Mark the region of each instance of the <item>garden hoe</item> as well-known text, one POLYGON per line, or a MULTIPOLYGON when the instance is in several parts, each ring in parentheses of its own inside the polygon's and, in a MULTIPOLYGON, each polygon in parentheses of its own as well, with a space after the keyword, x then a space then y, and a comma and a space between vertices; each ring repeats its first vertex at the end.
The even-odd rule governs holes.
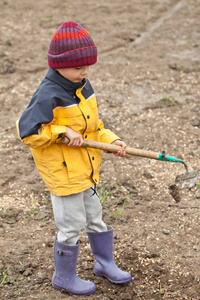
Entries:
MULTIPOLYGON (((165 155, 165 152, 159 153, 151 151, 144 150, 127 147, 126 149, 126 153, 131 155, 148 158, 163 161, 179 162, 183 164, 186 170, 185 174, 181 174, 176 177, 175 181, 179 188, 187 188, 185 187, 191 188, 196 185, 197 179, 197 170, 190 172, 189 172, 187 164, 182 160, 171 156, 165 155)), ((115 153, 119 151, 121 148, 121 146, 93 141, 88 140, 84 140, 82 147, 89 148, 93 148, 97 149, 111 152, 115 153)), ((64 142, 62 143, 68 144, 69 142, 68 138, 64 137, 62 141, 64 142)))

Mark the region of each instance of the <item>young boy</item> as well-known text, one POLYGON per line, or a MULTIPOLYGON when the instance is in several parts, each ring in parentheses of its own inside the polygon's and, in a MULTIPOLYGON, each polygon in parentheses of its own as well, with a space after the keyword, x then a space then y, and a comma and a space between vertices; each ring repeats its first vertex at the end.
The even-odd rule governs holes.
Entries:
POLYGON ((52 37, 48 53, 49 71, 34 94, 28 106, 17 123, 18 133, 21 140, 31 148, 32 154, 39 172, 50 191, 52 201, 55 223, 59 231, 54 241, 54 258, 55 270, 52 282, 54 288, 66 290, 69 294, 82 295, 90 295, 95 291, 96 287, 94 283, 80 279, 75 272, 79 246, 79 239, 82 228, 86 230, 95 260, 94 273, 98 276, 105 277, 113 283, 124 283, 131 280, 131 275, 120 270, 116 265, 113 258, 113 229, 102 221, 102 208, 96 190, 96 185, 99 181, 99 171, 101 159, 101 150, 81 147, 84 139, 116 144, 121 146, 121 150, 116 155, 125 156, 125 143, 117 136, 105 127, 99 118, 95 95, 89 80, 85 78, 89 71, 89 66, 95 64, 97 60, 97 48, 89 34, 83 27, 71 20, 61 25, 52 37), (70 140, 68 145, 61 142, 64 135, 70 140))

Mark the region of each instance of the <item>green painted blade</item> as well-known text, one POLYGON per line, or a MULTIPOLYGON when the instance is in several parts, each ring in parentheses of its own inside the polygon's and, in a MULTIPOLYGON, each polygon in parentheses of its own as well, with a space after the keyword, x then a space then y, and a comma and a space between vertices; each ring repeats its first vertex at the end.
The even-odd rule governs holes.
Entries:
POLYGON ((187 172, 183 174, 177 175, 176 180, 176 181, 187 180, 192 179, 197 177, 197 170, 191 172, 187 172))

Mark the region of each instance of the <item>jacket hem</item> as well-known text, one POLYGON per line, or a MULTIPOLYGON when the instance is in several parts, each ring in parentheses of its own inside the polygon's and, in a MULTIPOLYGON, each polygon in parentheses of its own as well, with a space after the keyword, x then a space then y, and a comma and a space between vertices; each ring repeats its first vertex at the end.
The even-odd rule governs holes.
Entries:
POLYGON ((92 180, 91 183, 82 187, 79 186, 77 187, 66 189, 68 188, 62 188, 64 189, 59 188, 59 192, 56 188, 56 190, 49 189, 52 194, 56 196, 66 196, 79 193, 84 191, 90 188, 96 184, 92 180))

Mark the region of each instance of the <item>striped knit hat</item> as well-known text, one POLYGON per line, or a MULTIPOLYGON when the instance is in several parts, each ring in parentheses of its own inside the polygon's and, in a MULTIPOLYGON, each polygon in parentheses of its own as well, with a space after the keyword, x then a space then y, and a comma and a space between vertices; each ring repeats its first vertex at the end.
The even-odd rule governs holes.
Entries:
POLYGON ((95 64, 97 61, 97 48, 94 43, 88 32, 80 25, 72 21, 69 21, 62 24, 55 33, 52 38, 49 49, 47 54, 48 58, 48 65, 53 69, 66 68, 70 68, 91 65, 95 64))

